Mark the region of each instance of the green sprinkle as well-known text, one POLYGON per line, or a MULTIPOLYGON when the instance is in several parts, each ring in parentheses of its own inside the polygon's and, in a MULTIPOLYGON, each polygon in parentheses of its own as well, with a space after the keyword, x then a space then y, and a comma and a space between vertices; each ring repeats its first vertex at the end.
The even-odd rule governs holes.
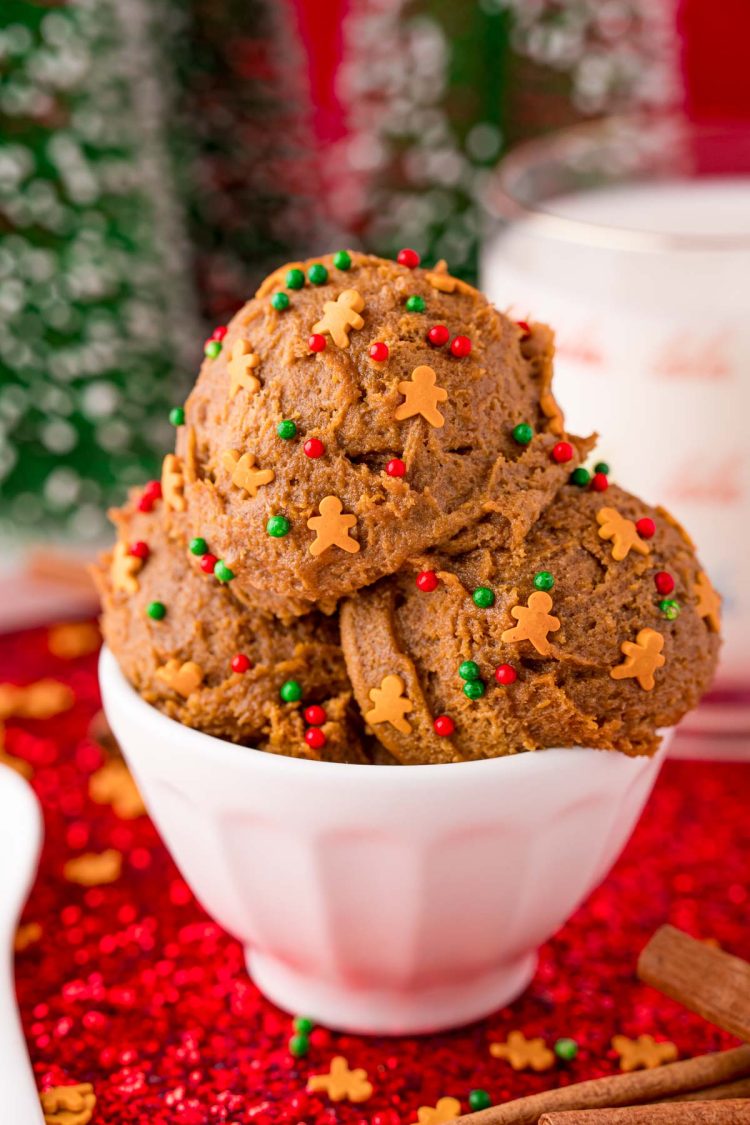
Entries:
POLYGON ((194 555, 199 556, 208 553, 208 545, 205 539, 201 537, 195 537, 190 540, 189 547, 190 552, 194 555))
POLYGON ((485 685, 483 681, 476 679, 478 680, 470 680, 465 683, 463 689, 465 695, 472 700, 480 699, 485 693, 485 685))
POLYGON ((570 1061, 576 1058, 578 1053, 578 1045, 576 1041, 571 1038, 564 1037, 557 1040, 554 1045, 554 1052, 558 1058, 566 1061, 570 1061))
POLYGON ((291 1037, 288 1044, 289 1051, 293 1057, 298 1058, 304 1057, 308 1054, 310 1046, 308 1037, 302 1034, 298 1034, 291 1037))
POLYGON ((271 297, 271 303, 273 308, 278 311, 284 311, 290 306, 290 298, 286 293, 278 292, 271 297))
POLYGON ((282 515, 275 515, 269 519, 266 526, 266 530, 269 535, 275 538, 281 538, 285 536, 289 533, 291 525, 289 520, 282 515))
POLYGON ((533 428, 528 423, 520 423, 515 426, 512 432, 513 439, 519 444, 524 445, 528 445, 531 441, 533 437, 533 428))
POLYGON ((320 285, 325 284, 328 279, 328 269, 321 263, 315 263, 308 269, 308 278, 312 284, 317 286, 320 285))
POLYGON ((333 259, 333 263, 336 269, 343 271, 351 269, 352 261, 351 257, 346 250, 342 250, 335 253, 333 259))
POLYGON ((298 268, 291 268, 286 275, 286 285, 287 289, 298 290, 304 287, 305 281, 305 276, 303 271, 298 268))
POLYGON ((302 697, 302 688, 299 682, 295 680, 288 680, 281 685, 280 692, 280 696, 283 701, 289 703, 298 702, 302 697))
POLYGON ((582 467, 577 467, 570 475, 570 483, 578 487, 583 488, 587 487, 590 482, 591 476, 588 470, 582 467))
POLYGON ((314 1029, 315 1025, 313 1020, 307 1017, 298 1016, 294 1018, 293 1024, 295 1031, 302 1035, 307 1036, 314 1029))
POLYGON ((607 476, 610 472, 610 467, 608 463, 604 462, 597 462, 594 467, 594 473, 600 473, 607 476))
POLYGON ((406 300, 406 309, 410 312, 424 312, 426 307, 426 302, 421 296, 413 295, 406 300))
POLYGON ((183 407, 173 407, 169 413, 169 422, 176 427, 183 425, 185 420, 185 413, 183 407))
POLYGON ((548 591, 552 589, 555 583, 555 580, 552 574, 548 571, 540 571, 535 576, 533 581, 534 585, 537 590, 548 591))
POLYGON ((161 620, 166 616, 167 610, 165 605, 162 602, 154 601, 149 603, 146 609, 147 615, 152 619, 157 621, 161 620))
POLYGON ((480 608, 488 608, 494 605, 495 601, 495 595, 491 589, 486 587, 477 587, 472 594, 472 599, 475 605, 480 608))
POLYGON ((277 426, 276 431, 278 436, 285 440, 290 440, 296 437, 297 433, 297 428, 296 423, 292 420, 286 419, 288 420, 282 420, 277 426))
POLYGON ((468 660, 461 663, 459 667, 459 675, 463 680, 470 681, 475 681, 480 679, 481 673, 479 666, 474 661, 468 660))
POLYGON ((227 583, 233 580, 235 576, 234 572, 229 568, 223 560, 218 560, 215 565, 213 573, 219 582, 227 583))
POLYGON ((482 1089, 474 1089, 470 1091, 468 1098, 470 1109, 473 1111, 479 1111, 488 1108, 492 1105, 492 1101, 488 1092, 482 1089))
POLYGON ((659 607, 666 619, 673 621, 680 615, 681 608, 678 602, 672 599, 666 599, 659 602, 659 607))
POLYGON ((211 359, 216 358, 222 350, 222 343, 217 340, 211 340, 206 343, 204 350, 204 354, 211 359))

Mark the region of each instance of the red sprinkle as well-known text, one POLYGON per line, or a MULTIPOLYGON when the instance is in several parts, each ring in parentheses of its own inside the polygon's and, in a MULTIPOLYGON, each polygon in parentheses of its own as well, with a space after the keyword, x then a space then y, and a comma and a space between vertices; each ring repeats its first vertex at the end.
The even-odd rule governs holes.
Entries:
POLYGON ((505 686, 512 684, 517 680, 517 671, 512 665, 505 663, 497 667, 495 671, 495 678, 498 683, 505 686))
POLYGON ((453 356, 460 358, 468 356, 472 349, 472 344, 469 337, 461 335, 455 336, 450 345, 450 350, 453 356))
POLYGON ((140 511, 146 512, 150 512, 153 508, 155 502, 162 498, 162 490, 160 481, 150 481, 145 484, 138 506, 140 511))
POLYGON ((656 530, 656 525, 653 519, 647 517, 643 517, 636 522, 636 528, 640 537, 646 539, 652 538, 656 530))
POLYGON ((655 585, 658 593, 662 595, 669 595, 675 588, 675 581, 671 574, 665 571, 659 571, 654 576, 655 585))
POLYGON ((571 443, 564 441, 559 441, 553 448, 551 454, 553 460, 560 464, 566 463, 572 460, 574 456, 574 449, 571 443))
POLYGON ((321 706, 316 704, 312 704, 305 708, 303 713, 305 721, 312 727, 322 726, 326 721, 327 717, 325 709, 321 706))
POLYGON ((217 556, 208 553, 200 556, 200 566, 203 571, 208 574, 212 574, 218 560, 217 556))
POLYGON ((311 749, 317 750, 321 749, 326 745, 327 739, 325 733, 317 727, 309 727, 305 732, 304 737, 307 744, 311 749))
POLYGON ((406 466, 403 460, 395 458, 388 462, 385 468, 387 475, 396 478, 400 478, 404 476, 406 472, 406 466))
POLYGON ((247 656, 242 653, 238 653, 231 659, 231 667, 234 673, 242 674, 249 670, 252 666, 251 662, 247 656))
POLYGON ((441 737, 447 737, 452 735, 455 730, 455 724, 451 717, 447 715, 442 715, 435 718, 433 722, 433 728, 436 734, 441 737))
POLYGON ((319 459, 325 452, 325 445, 319 438, 309 438, 304 444, 303 449, 306 456, 312 459, 319 459))
POLYGON ((143 541, 137 541, 130 546, 128 554, 141 560, 145 560, 149 557, 150 551, 148 544, 143 541))
POLYGON ((399 251, 397 258, 397 263, 411 269, 416 268, 420 263, 420 255, 413 249, 406 248, 399 251))
POLYGON ((308 337, 308 347, 311 352, 322 352, 327 347, 327 341, 325 336, 320 334, 313 334, 308 337))
POLYGON ((372 360, 376 362, 385 362, 389 357, 389 350, 388 345, 381 341, 376 341, 369 347, 369 355, 372 360))
POLYGON ((524 336, 527 336, 531 334, 531 330, 530 326, 525 320, 519 320, 515 322, 521 330, 524 336))
POLYGON ((609 486, 609 483, 607 475, 603 473, 594 473, 591 483, 591 489, 598 492, 602 492, 607 490, 609 486))
POLYGON ((430 328, 427 334, 428 342, 435 347, 442 347, 448 342, 450 335, 449 331, 445 325, 439 324, 430 328))
POLYGON ((423 592, 432 592, 438 587, 438 577, 434 571, 422 571, 417 575, 416 580, 417 587, 423 592))
POLYGON ((220 326, 215 328, 210 337, 211 340, 215 340, 222 341, 225 337, 228 330, 227 326, 220 326))

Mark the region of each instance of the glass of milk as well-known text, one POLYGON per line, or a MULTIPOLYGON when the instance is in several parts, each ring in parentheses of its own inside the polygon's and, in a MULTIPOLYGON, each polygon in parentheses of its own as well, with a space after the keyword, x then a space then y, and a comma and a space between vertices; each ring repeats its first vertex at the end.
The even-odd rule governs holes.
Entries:
POLYGON ((682 728, 682 754, 711 752, 726 757, 750 755, 750 127, 695 127, 683 121, 616 119, 576 128, 519 147, 506 158, 487 186, 486 202, 497 223, 483 248, 482 285, 494 302, 518 318, 550 322, 557 334, 556 392, 571 432, 600 434, 595 459, 609 462, 613 480, 674 512, 696 540, 702 560, 724 599, 724 648, 716 690, 682 728))

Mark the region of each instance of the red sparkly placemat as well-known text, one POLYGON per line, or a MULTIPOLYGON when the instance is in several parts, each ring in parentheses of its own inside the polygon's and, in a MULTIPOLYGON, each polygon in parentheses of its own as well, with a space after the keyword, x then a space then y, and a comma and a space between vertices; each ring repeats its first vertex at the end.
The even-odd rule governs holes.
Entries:
MULTIPOLYGON (((452 1094, 466 1110, 469 1090, 482 1087, 497 1101, 617 1070, 611 1035, 649 1033, 676 1043, 683 1057, 734 1044, 732 1039, 634 980, 636 954, 656 927, 667 920, 699 937, 714 939, 730 952, 750 958, 747 879, 750 854, 750 765, 668 763, 633 840, 611 876, 543 951, 534 983, 515 1005, 459 1032, 417 1039, 365 1039, 314 1030, 309 1055, 297 1061, 288 1052, 291 1020, 261 997, 245 973, 241 948, 206 917, 175 870, 149 820, 124 803, 119 817, 110 804, 92 801, 89 782, 107 759, 107 749, 97 742, 99 702, 95 654, 65 658, 51 655, 48 630, 36 630, 0 638, 0 682, 27 684, 51 677, 70 686, 76 698, 68 710, 47 720, 7 720, 4 753, 25 760, 33 770, 32 784, 44 808, 46 836, 40 873, 24 916, 26 948, 16 956, 17 984, 24 1023, 39 1085, 92 1081, 98 1100, 94 1120, 110 1125, 305 1122, 311 1125, 394 1125, 415 1121, 417 1108, 452 1094), (573 1037, 580 1047, 577 1058, 544 1074, 514 1073, 507 1062, 491 1057, 487 1046, 517 1028, 552 1044, 559 1037, 573 1037), (365 1105, 333 1104, 304 1092, 309 1074, 325 1072, 334 1053, 367 1070, 375 1092, 365 1105), (113 852, 102 866, 107 883, 86 887, 71 883, 64 871, 72 857, 113 852)), ((111 801, 105 784, 94 793, 111 801)))

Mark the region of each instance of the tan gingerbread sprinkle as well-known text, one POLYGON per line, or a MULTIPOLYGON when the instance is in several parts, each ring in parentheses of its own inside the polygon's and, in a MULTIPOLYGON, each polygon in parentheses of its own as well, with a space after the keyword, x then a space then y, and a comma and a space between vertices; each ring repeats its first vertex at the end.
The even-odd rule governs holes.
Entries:
POLYGON ((114 547, 110 569, 110 579, 114 591, 132 595, 138 592, 139 586, 137 575, 143 567, 144 560, 129 553, 129 549, 124 542, 118 541, 114 547))
POLYGON ((542 1038, 527 1039, 521 1031, 516 1030, 510 1032, 505 1043, 492 1043, 489 1048, 490 1054, 494 1057, 508 1061, 514 1070, 530 1069, 539 1072, 546 1071, 554 1065, 555 1057, 553 1051, 548 1048, 542 1038))
POLYGON ((625 1071, 633 1071, 639 1069, 652 1069, 674 1061, 678 1058, 678 1050, 673 1042, 656 1042, 652 1036, 644 1034, 633 1040, 621 1035, 614 1036, 612 1040, 612 1046, 620 1058, 620 1070, 625 1071))
POLYGON ((67 861, 63 869, 63 874, 66 880, 77 885, 88 887, 112 883, 120 877, 122 869, 122 854, 115 849, 108 849, 100 853, 85 853, 67 861))
POLYGON ((551 596, 545 591, 537 590, 529 596, 527 606, 516 605, 510 612, 518 622, 517 626, 502 633, 501 640, 507 643, 514 643, 526 640, 531 643, 540 655, 547 656, 553 649, 548 639, 548 633, 559 630, 561 621, 550 613, 553 603, 551 596))
POLYGON ((400 676, 393 674, 384 676, 380 688, 374 688, 369 691, 369 697, 375 706, 364 715, 365 721, 372 725, 388 722, 397 730, 404 734, 409 734, 413 728, 404 715, 413 710, 413 703, 404 695, 405 685, 400 676))
POLYGON ((6 684, 0 684, 0 721, 12 717, 44 720, 55 716, 71 708, 76 698, 71 688, 67 685, 51 679, 44 679, 25 686, 6 684))
POLYGON ((94 652, 99 646, 101 638, 98 628, 94 622, 70 622, 57 625, 51 628, 48 635, 48 647, 53 656, 63 659, 74 659, 94 652))
POLYGON ((417 1111, 417 1119, 418 1125, 442 1125, 453 1120, 461 1114, 461 1103, 455 1098, 447 1096, 439 1099, 434 1107, 424 1106, 419 1107, 417 1111))
POLYGON ((720 613, 721 607, 721 598, 712 585, 708 576, 705 572, 700 572, 694 587, 694 591, 699 600, 696 610, 700 617, 706 619, 709 629, 714 632, 719 632, 721 623, 720 613))
POLYGON ((312 326, 312 334, 329 334, 334 344, 341 349, 349 346, 349 334, 352 329, 359 330, 364 326, 364 319, 359 315, 363 310, 366 304, 358 291, 353 289, 348 289, 341 292, 335 301, 325 301, 323 316, 312 326))
POLYGON ((665 664, 665 658, 662 654, 664 639, 660 633, 648 627, 639 631, 635 642, 626 641, 621 644, 621 650, 627 660, 611 669, 610 676, 614 679, 636 678, 642 689, 650 692, 655 686, 654 672, 665 664))
POLYGON ((190 661, 182 663, 176 658, 171 658, 167 663, 157 669, 155 675, 172 690, 186 698, 201 686, 204 678, 204 673, 201 667, 196 662, 190 661))
POLYGON ((410 380, 399 382, 398 387, 399 393, 404 394, 405 401, 396 409, 395 416, 396 421, 402 421, 419 414, 434 427, 441 428, 446 420, 437 408, 437 403, 446 401, 448 397, 447 390, 435 384, 437 377, 433 367, 421 365, 413 370, 410 380))
POLYGON ((127 820, 134 819, 144 814, 145 806, 133 778, 124 761, 117 759, 111 759, 90 776, 88 789, 90 798, 99 805, 109 805, 120 819, 127 820))
POLYGON ((311 1076, 308 1081, 307 1090, 312 1093, 325 1092, 332 1101, 337 1102, 345 1100, 355 1103, 362 1103, 370 1097, 373 1091, 373 1087, 367 1079, 367 1072, 362 1068, 357 1068, 350 1070, 346 1058, 337 1055, 331 1061, 329 1073, 311 1076))
POLYGON ((632 549, 646 557, 650 552, 650 545, 640 537, 635 522, 623 516, 614 508, 604 507, 598 512, 596 518, 600 526, 599 537, 605 540, 612 540, 612 558, 616 561, 623 561, 632 549))
POLYGON ((259 488, 273 481, 275 476, 274 471, 269 469, 261 469, 257 467, 254 455, 247 453, 241 454, 235 450, 225 450, 222 454, 222 464, 231 473, 232 484, 245 490, 251 497, 255 497, 259 488))
POLYGON ((96 1098, 93 1086, 89 1083, 53 1087, 43 1092, 39 1097, 46 1125, 87 1125, 91 1121, 96 1103, 96 1098))
POLYGON ((316 537, 309 549, 310 554, 317 557, 323 553, 331 546, 336 546, 349 553, 357 553, 360 549, 360 543, 350 537, 349 532, 357 523, 357 517, 352 514, 343 514, 343 506, 341 500, 334 496, 327 496, 319 504, 320 515, 312 517, 307 521, 307 527, 316 533, 316 537))
POLYGON ((443 293, 450 294, 455 292, 459 281, 449 273, 446 261, 442 259, 436 263, 434 270, 425 273, 425 280, 436 290, 443 293))
POLYGON ((42 936, 42 926, 37 922, 30 922, 20 925, 16 932, 14 940, 14 952, 19 953, 23 952, 32 945, 38 942, 42 936))
POLYGON ((163 499, 170 508, 176 511, 184 511, 186 507, 186 501, 183 494, 184 486, 184 480, 180 458, 174 454, 167 454, 164 459, 162 469, 161 482, 163 499))
POLYGON ((260 358, 252 349, 248 341, 240 339, 234 342, 230 359, 227 365, 230 377, 229 397, 232 401, 240 389, 246 389, 250 394, 254 394, 261 388, 260 380, 251 372, 260 365, 260 358))

